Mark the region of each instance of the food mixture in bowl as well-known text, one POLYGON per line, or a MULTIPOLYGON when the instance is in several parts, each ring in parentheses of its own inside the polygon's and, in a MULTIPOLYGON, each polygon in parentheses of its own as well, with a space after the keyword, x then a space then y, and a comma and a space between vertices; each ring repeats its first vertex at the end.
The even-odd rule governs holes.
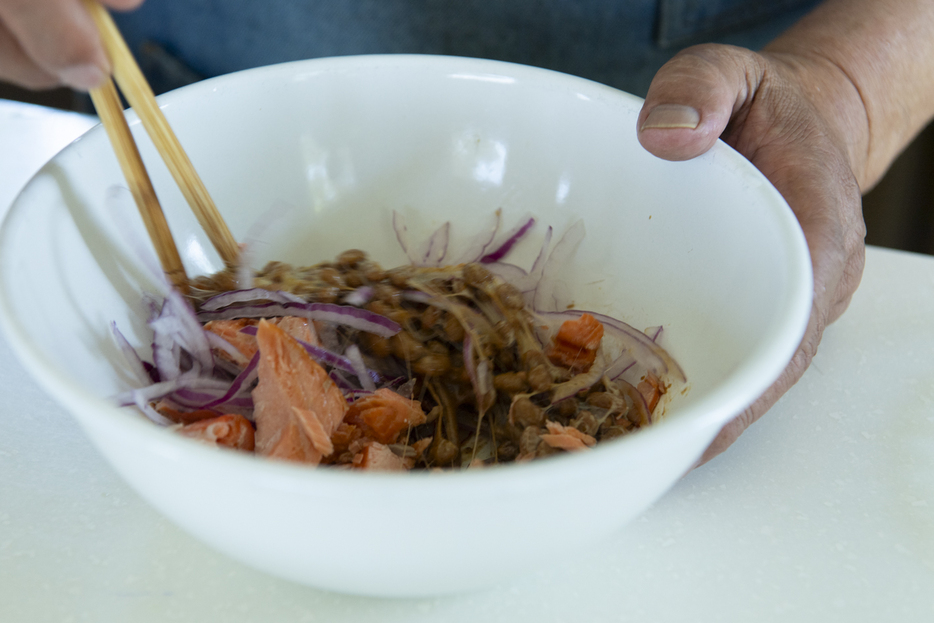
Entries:
POLYGON ((115 328, 128 362, 145 386, 120 396, 121 404, 134 404, 155 421, 202 441, 279 459, 345 468, 393 470, 469 467, 528 460, 588 448, 651 424, 663 409, 663 396, 685 378, 680 368, 658 344, 661 327, 640 331, 605 315, 567 308, 553 273, 571 257, 584 235, 581 221, 571 226, 551 248, 551 227, 532 267, 527 271, 503 261, 536 223, 527 218, 511 231, 500 233, 501 214, 458 258, 448 258, 448 223, 417 248, 409 244, 401 215, 393 215, 396 234, 412 264, 386 270, 360 250, 347 250, 331 261, 301 268, 273 261, 257 272, 232 269, 193 280, 187 296, 169 290, 161 303, 152 300, 153 363, 143 361, 115 328))

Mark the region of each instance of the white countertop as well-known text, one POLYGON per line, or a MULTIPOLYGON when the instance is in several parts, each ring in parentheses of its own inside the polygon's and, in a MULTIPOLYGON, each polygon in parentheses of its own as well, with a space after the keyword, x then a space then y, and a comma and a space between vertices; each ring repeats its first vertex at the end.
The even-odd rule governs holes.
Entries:
MULTIPOLYGON (((266 576, 210 550, 162 518, 122 482, 92 447, 75 422, 31 381, 0 336, 0 622, 55 621, 279 621, 471 621, 523 623, 553 621, 934 621, 934 258, 870 247, 862 284, 845 316, 826 331, 820 351, 802 381, 724 455, 687 476, 646 513, 599 548, 562 567, 547 568, 492 590, 463 596, 417 600, 362 599, 322 592, 266 576)), ((0 216, 32 173, 53 154, 95 122, 90 118, 0 100, 0 216)))

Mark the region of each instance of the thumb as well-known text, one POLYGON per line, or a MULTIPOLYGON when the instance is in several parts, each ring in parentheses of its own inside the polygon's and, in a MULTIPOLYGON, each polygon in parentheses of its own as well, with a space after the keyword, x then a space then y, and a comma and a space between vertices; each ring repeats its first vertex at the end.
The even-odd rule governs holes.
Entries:
POLYGON ((739 111, 755 89, 761 75, 759 57, 751 51, 736 47, 719 45, 702 45, 685 49, 673 58, 658 71, 651 84, 638 120, 638 137, 640 142, 650 153, 668 160, 686 160, 697 156, 710 149, 726 128, 734 112, 739 111))

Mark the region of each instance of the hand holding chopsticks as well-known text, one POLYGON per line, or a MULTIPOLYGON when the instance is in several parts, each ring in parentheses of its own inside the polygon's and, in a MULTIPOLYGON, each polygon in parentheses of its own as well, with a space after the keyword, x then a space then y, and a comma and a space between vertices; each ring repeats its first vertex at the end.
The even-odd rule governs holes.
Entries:
MULTIPOLYGON (((239 253, 239 247, 213 202, 208 192, 158 105, 154 95, 110 15, 96 0, 83 0, 97 26, 103 43, 111 62, 113 75, 124 96, 135 111, 204 230, 222 259, 229 266, 236 264, 239 253)), ((112 80, 91 92, 91 97, 113 145, 122 169, 136 201, 167 276, 177 287, 187 282, 184 269, 152 186, 123 115, 122 107, 112 80)))

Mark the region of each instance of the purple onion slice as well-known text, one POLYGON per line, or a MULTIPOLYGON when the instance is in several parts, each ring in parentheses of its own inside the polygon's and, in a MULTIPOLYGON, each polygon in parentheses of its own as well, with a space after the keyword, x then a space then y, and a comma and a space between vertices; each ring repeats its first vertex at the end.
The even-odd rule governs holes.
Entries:
POLYGON ((509 282, 523 294, 527 304, 531 305, 533 297, 541 282, 544 268, 548 255, 548 251, 553 234, 553 229, 550 225, 546 231, 545 236, 538 254, 530 270, 524 275, 517 276, 509 282))
MULTIPOLYGON (((199 408, 206 409, 224 405, 236 398, 242 391, 251 386, 258 376, 259 351, 253 355, 250 361, 240 374, 231 382, 229 387, 223 395, 215 400, 204 403, 199 408)), ((252 406, 252 399, 250 399, 250 406, 252 406)), ((252 420, 252 416, 247 419, 252 420)))
POLYGON ((363 389, 371 392, 376 390, 376 385, 374 381, 369 375, 370 371, 366 367, 359 347, 355 344, 351 344, 345 351, 345 356, 349 361, 363 389))
POLYGON ((640 415, 640 420, 642 424, 648 424, 652 423, 652 416, 645 398, 642 394, 636 387, 626 381, 618 378, 616 382, 621 391, 632 400, 633 406, 640 415))
POLYGON ((398 324, 386 317, 369 311, 351 306, 326 303, 266 303, 198 313, 198 319, 202 322, 240 318, 263 318, 287 316, 296 316, 338 324, 384 337, 390 337, 402 330, 398 324))
MULTIPOLYGON (((350 358, 336 353, 320 346, 314 345, 299 339, 295 339, 309 354, 315 360, 325 365, 348 373, 355 374, 358 372, 350 358)), ((375 384, 382 382, 382 378, 376 371, 364 368, 367 377, 375 384)), ((240 332, 250 335, 257 335, 257 326, 247 326, 239 330, 240 332)))
POLYGON ((393 209, 392 218, 392 224, 398 242, 402 250, 407 256, 413 265, 417 265, 418 256, 410 249, 408 237, 408 231, 403 216, 398 212, 393 209))
POLYGON ((491 252, 481 257, 479 263, 491 263, 500 261, 508 255, 519 241, 529 232, 536 222, 533 217, 528 217, 525 221, 521 223, 507 233, 506 238, 503 242, 498 244, 491 252))
POLYGON ((374 294, 374 288, 368 285, 359 287, 344 297, 343 302, 346 305, 357 307, 361 307, 369 302, 372 298, 374 294))
POLYGON ((111 322, 111 327, 113 336, 123 356, 126 363, 130 370, 141 384, 147 384, 153 382, 152 376, 137 352, 117 327, 115 322, 111 322))
POLYGON ((434 231, 426 243, 424 250, 420 253, 421 261, 419 265, 424 266, 440 266, 446 255, 449 243, 450 222, 446 222, 434 231))
POLYGON ((585 232, 582 220, 578 220, 568 228, 555 245, 549 254, 547 260, 542 267, 541 278, 535 291, 533 307, 538 310, 557 311, 561 306, 560 283, 556 278, 559 271, 568 264, 584 237, 585 232))
POLYGON ((214 296, 204 301, 201 306, 201 311, 216 311, 235 304, 264 301, 282 303, 306 303, 304 299, 287 291, 271 290, 263 288, 250 288, 225 292, 214 296))
POLYGON ((478 234, 471 239, 463 253, 451 263, 455 264, 478 262, 486 254, 487 250, 493 242, 500 228, 502 219, 502 209, 498 209, 494 211, 492 222, 488 225, 478 234))

